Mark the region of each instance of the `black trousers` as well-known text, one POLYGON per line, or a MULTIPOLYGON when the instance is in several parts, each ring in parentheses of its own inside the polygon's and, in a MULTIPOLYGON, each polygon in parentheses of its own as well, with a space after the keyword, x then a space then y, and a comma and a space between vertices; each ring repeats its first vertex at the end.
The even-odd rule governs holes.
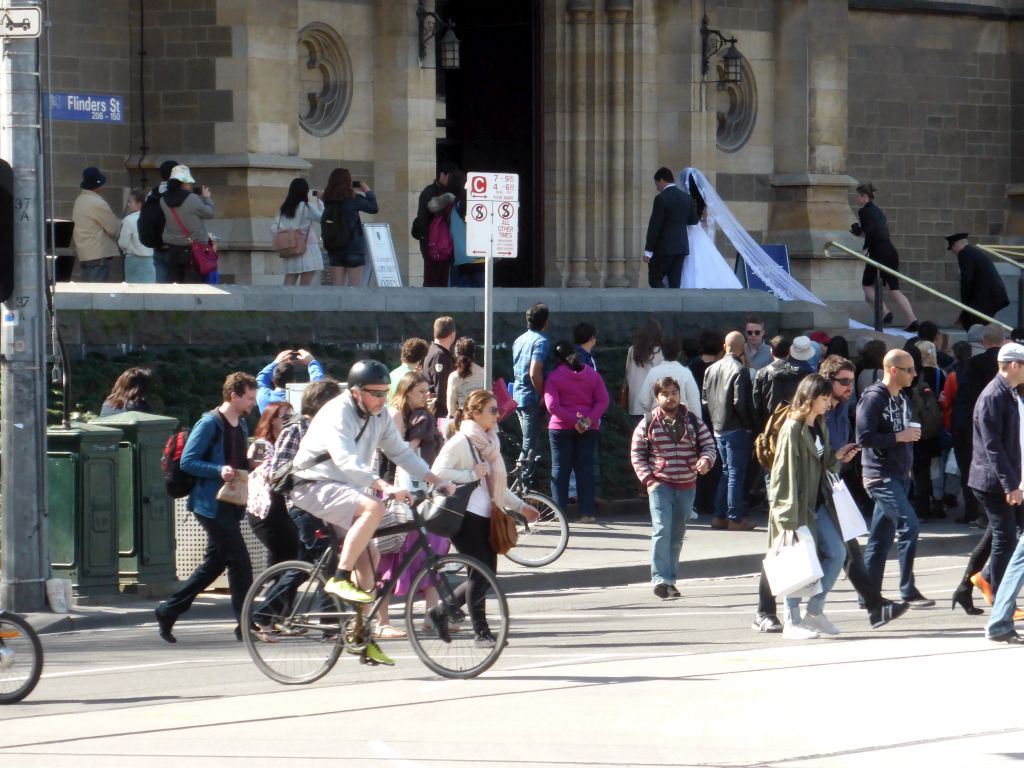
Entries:
POLYGON ((268 567, 287 560, 295 559, 299 554, 299 538, 296 526, 288 514, 284 499, 278 495, 274 495, 270 510, 266 518, 261 519, 247 514, 250 526, 258 539, 268 550, 268 567))
POLYGON ((1005 495, 998 493, 986 493, 972 489, 973 493, 981 504, 990 522, 985 535, 976 550, 987 540, 989 545, 989 557, 988 580, 995 595, 1017 544, 1017 522, 1016 508, 1011 506, 1006 502, 1005 495))
POLYGON ((973 446, 973 436, 971 430, 963 432, 955 432, 953 436, 953 447, 955 459, 960 473, 960 482, 965 511, 963 521, 969 522, 979 517, 979 504, 971 489, 967 485, 972 460, 973 446))
POLYGON ((235 505, 218 503, 216 518, 209 518, 196 514, 195 518, 207 533, 207 547, 202 561, 180 589, 165 600, 158 608, 159 616, 175 619, 188 610, 196 597, 205 590, 227 569, 230 595, 236 620, 240 620, 243 602, 252 582, 252 572, 250 558, 240 530, 240 518, 244 513, 244 509, 235 505))
POLYGON ((664 288, 663 281, 667 276, 668 282, 668 287, 677 289, 680 287, 683 262, 685 258, 684 254, 665 255, 661 254, 655 254, 648 263, 648 276, 649 286, 653 288, 664 288))
MULTIPOLYGON (((461 530, 452 539, 452 543, 460 554, 475 558, 481 562, 496 574, 497 555, 491 546, 489 537, 490 527, 490 519, 466 512, 461 530)), ((473 571, 467 581, 458 587, 455 593, 460 605, 468 605, 474 632, 478 633, 489 630, 486 617, 485 603, 488 586, 486 581, 481 578, 478 571, 473 571)))

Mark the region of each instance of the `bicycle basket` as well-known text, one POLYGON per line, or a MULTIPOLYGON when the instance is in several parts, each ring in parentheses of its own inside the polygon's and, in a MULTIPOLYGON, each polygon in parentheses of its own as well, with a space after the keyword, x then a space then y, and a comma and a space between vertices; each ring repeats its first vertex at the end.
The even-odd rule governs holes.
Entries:
POLYGON ((468 504, 469 499, 479 483, 474 482, 457 487, 455 494, 448 496, 436 495, 426 500, 420 505, 419 510, 424 526, 429 532, 448 538, 455 536, 460 531, 468 504))

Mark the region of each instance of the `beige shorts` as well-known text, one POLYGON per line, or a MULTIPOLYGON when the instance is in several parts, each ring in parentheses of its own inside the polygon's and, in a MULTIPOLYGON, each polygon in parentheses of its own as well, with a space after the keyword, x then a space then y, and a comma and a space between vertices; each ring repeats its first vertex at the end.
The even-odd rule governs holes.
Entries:
POLYGON ((335 527, 341 533, 347 532, 351 527, 361 505, 368 501, 375 504, 375 499, 365 495, 349 485, 331 480, 321 480, 313 482, 305 482, 295 485, 290 494, 290 501, 301 509, 335 527))

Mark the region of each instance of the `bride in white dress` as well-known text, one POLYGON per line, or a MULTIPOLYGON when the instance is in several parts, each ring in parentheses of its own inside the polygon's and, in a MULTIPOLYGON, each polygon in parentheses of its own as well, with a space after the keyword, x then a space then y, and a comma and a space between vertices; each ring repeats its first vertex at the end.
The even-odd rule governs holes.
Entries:
POLYGON ((682 188, 690 193, 697 208, 701 221, 696 225, 688 226, 689 254, 684 261, 680 287, 686 289, 743 289, 741 282, 714 244, 715 223, 698 189, 688 168, 685 173, 682 188))

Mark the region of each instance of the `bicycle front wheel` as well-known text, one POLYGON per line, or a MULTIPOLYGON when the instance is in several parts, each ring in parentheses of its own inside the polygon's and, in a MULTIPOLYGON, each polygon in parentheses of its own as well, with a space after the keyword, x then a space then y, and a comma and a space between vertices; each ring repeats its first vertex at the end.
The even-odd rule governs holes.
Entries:
POLYGON ((507 601, 493 573, 477 559, 458 554, 441 557, 428 563, 416 574, 408 593, 405 615, 409 638, 415 652, 427 667, 441 676, 449 678, 472 678, 490 668, 499 657, 507 641, 509 625, 507 601), (428 616, 427 603, 433 603, 436 596, 439 612, 443 609, 448 625, 448 641, 440 636, 433 620, 428 616), (495 638, 493 643, 477 637, 478 631, 486 631, 495 638))
POLYGON ((43 654, 41 644, 36 633, 26 620, 15 614, 0 610, 0 704, 12 703, 20 701, 30 694, 40 679, 43 663, 43 654))
POLYGON ((569 525, 564 513, 552 499, 540 493, 530 492, 521 496, 525 502, 539 511, 540 515, 536 522, 526 523, 517 516, 518 543, 505 556, 513 562, 526 567, 539 567, 547 565, 558 559, 566 549, 569 538, 569 525))
POLYGON ((342 605, 337 598, 324 591, 325 578, 321 575, 313 576, 314 566, 302 561, 284 561, 266 570, 257 577, 247 594, 242 610, 245 647, 259 670, 277 682, 288 685, 306 684, 321 678, 334 666, 343 648, 342 605))

